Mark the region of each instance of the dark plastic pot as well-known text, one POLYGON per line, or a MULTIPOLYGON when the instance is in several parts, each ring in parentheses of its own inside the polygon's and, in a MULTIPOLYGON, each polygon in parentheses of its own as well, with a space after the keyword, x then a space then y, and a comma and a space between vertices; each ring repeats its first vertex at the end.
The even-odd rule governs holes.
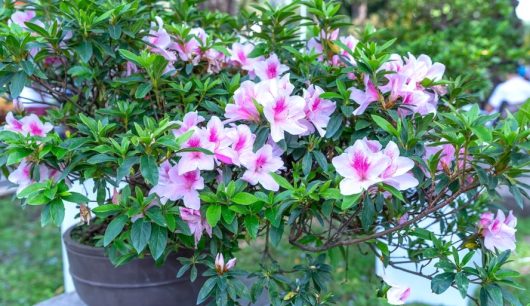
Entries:
POLYGON ((181 306, 196 305, 198 293, 204 281, 200 276, 193 284, 189 279, 189 274, 177 279, 176 275, 181 265, 177 259, 179 257, 190 257, 192 252, 188 250, 175 253, 169 255, 164 265, 157 268, 153 259, 149 257, 134 260, 122 266, 115 267, 106 256, 103 248, 97 248, 81 244, 71 238, 72 227, 65 232, 63 237, 66 248, 70 266, 70 270, 76 290, 80 298, 89 306, 172 306, 177 305, 181 306))

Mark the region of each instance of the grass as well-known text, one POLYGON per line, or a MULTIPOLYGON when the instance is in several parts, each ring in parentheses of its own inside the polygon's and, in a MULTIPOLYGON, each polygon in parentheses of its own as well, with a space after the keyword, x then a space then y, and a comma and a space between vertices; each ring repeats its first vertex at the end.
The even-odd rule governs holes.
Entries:
MULTIPOLYGON (((39 210, 35 207, 22 208, 16 201, 9 199, 0 199, 0 306, 22 306, 31 305, 63 292, 62 281, 61 250, 59 229, 52 226, 41 228, 39 220, 39 210)), ((350 247, 349 262, 335 266, 334 277, 331 287, 338 301, 336 305, 375 306, 387 306, 386 301, 375 297, 379 282, 374 273, 374 261, 372 257, 363 255, 359 250, 350 247)), ((530 303, 530 230, 530 219, 519 219, 517 235, 518 243, 516 252, 512 257, 511 268, 517 270, 524 275, 517 280, 527 291, 511 291, 520 298, 523 305, 530 303)), ((263 247, 258 241, 243 249, 237 254, 239 267, 256 270, 256 263, 261 261, 261 251, 263 247)), ((276 248, 272 248, 272 253, 288 268, 303 261, 305 254, 286 244, 276 248)))
POLYGON ((60 233, 59 229, 52 226, 41 228, 40 223, 40 212, 38 208, 34 207, 21 208, 17 201, 5 198, 0 200, 0 306, 24 306, 31 305, 54 296, 63 292, 62 282, 61 249, 60 233))

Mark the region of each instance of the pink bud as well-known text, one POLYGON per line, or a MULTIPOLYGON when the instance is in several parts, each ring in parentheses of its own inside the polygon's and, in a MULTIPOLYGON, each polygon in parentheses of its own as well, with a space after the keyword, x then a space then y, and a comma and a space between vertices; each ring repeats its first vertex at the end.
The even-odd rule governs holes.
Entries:
POLYGON ((230 270, 235 266, 237 262, 237 258, 233 258, 229 260, 226 265, 225 268, 226 271, 230 270))

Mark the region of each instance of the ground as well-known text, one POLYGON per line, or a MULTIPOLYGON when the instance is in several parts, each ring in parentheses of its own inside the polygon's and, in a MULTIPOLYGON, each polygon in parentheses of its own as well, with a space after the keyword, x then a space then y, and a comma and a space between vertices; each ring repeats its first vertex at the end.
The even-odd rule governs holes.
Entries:
MULTIPOLYGON (((62 281, 61 253, 59 229, 52 226, 41 227, 39 221, 39 212, 37 207, 31 207, 21 208, 16 201, 9 199, 0 199, 0 306, 27 306, 46 299, 63 292, 62 281)), ((375 298, 375 292, 379 282, 373 273, 374 262, 372 258, 362 255, 359 251, 352 248, 349 255, 350 260, 348 266, 344 265, 337 268, 334 274, 333 290, 339 300, 338 305, 372 306, 387 305, 385 300, 375 298)), ((517 252, 513 257, 512 267, 525 274, 519 281, 525 288, 530 291, 530 218, 519 220, 517 236, 518 242, 517 252)), ((238 254, 240 266, 251 267, 260 260, 258 251, 260 246, 254 245, 238 254)), ((299 252, 288 246, 283 246, 272 251, 289 264, 299 263, 302 259, 299 252)), ((524 305, 530 302, 530 295, 525 292, 517 292, 524 305)))

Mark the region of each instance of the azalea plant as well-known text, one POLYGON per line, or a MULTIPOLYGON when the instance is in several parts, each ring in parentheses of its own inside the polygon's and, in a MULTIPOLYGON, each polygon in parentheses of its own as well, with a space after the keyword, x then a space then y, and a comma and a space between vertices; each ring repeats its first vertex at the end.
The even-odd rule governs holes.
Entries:
MULTIPOLYGON (((356 245, 371 252, 387 267, 398 267, 403 260, 421 267, 436 259, 436 273, 424 274, 421 269, 409 271, 430 281, 433 293, 442 293, 452 286, 480 305, 518 304, 505 286, 515 286, 517 273, 504 268, 515 247, 516 217, 493 206, 497 187, 506 184, 520 205, 526 192, 518 178, 528 172, 529 129, 522 118, 510 116, 493 125, 496 115, 482 115, 475 104, 464 112, 460 107, 473 103, 461 78, 446 78, 444 63, 433 63, 428 55, 393 54, 392 42, 377 41, 370 27, 354 35, 347 33, 348 19, 337 14, 340 4, 321 0, 295 1, 287 6, 258 5, 236 17, 198 10, 196 0, 119 2, 75 0, 5 4, 0 13, 0 85, 16 101, 28 100, 22 93, 25 87, 42 94, 50 107, 44 118, 28 113, 20 106, 8 116, 0 134, 0 162, 10 181, 18 185, 17 194, 24 205, 42 206, 42 225, 62 223, 66 205, 77 205, 82 223, 75 232, 79 242, 105 248, 110 260, 118 266, 138 257, 151 256, 161 264, 179 248, 195 249, 193 258, 183 258, 179 277, 189 271, 193 282, 197 276, 197 264, 209 267, 202 276, 207 278, 199 294, 198 304, 209 299, 220 305, 234 305, 241 297, 254 302, 265 289, 272 305, 332 304, 334 297, 328 290, 334 264, 326 255, 356 245), (235 255, 243 239, 264 241, 264 262, 253 271, 237 271, 235 255), (269 243, 276 246, 284 241, 309 254, 306 263, 284 268, 270 255, 269 243), (71 191, 71 183, 93 181, 93 198, 71 191), (479 295, 467 291, 471 283, 481 286, 479 295), (240 279, 246 275, 255 281, 250 289, 240 279), (393 254, 406 249, 407 259, 393 254), (302 5, 309 15, 299 15, 302 5)), ((392 304, 403 304, 413 289, 407 283, 393 284, 383 276, 379 295, 392 304)))

